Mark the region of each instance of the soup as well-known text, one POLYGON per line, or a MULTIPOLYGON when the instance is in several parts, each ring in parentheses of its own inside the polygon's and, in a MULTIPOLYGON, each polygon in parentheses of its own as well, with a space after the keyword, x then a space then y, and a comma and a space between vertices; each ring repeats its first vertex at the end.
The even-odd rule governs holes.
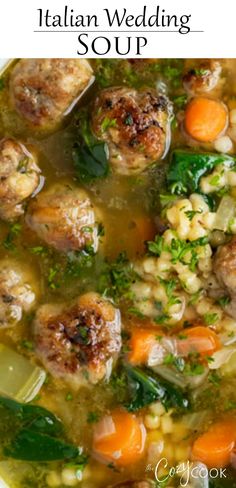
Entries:
POLYGON ((223 487, 236 487, 235 467, 236 419, 236 314, 234 301, 236 296, 236 158, 236 60, 128 60, 35 60, 13 61, 0 79, 0 332, 0 430, 1 434, 0 485, 9 488, 78 486, 82 488, 223 487))

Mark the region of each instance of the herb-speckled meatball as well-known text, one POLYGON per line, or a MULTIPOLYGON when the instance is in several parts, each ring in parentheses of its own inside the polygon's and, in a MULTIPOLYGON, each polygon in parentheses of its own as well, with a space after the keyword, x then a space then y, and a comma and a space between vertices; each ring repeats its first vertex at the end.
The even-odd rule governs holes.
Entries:
POLYGON ((159 95, 153 90, 138 91, 131 88, 126 88, 114 87, 102 91, 96 99, 94 109, 92 121, 92 128, 97 137, 107 142, 109 147, 110 157, 110 161, 115 172, 126 175, 139 173, 146 169, 149 165, 160 159, 165 154, 169 144, 169 126, 171 110, 171 106, 166 97, 159 95))
POLYGON ((197 68, 192 68, 184 75, 183 80, 184 88, 191 94, 203 94, 209 92, 215 88, 219 84, 221 72, 222 72, 222 68, 220 62, 212 59, 213 60, 206 60, 197 68))
POLYGON ((40 177, 40 171, 34 156, 20 143, 7 137, 0 142, 0 218, 7 220, 12 220, 21 215, 24 211, 24 203, 27 198, 31 196, 38 186, 40 177))
POLYGON ((231 299, 229 304, 224 309, 231 315, 236 318, 236 237, 233 237, 229 242, 219 247, 216 254, 214 261, 214 271, 219 283, 223 290, 229 295, 231 299))
POLYGON ((37 287, 35 284, 35 279, 32 274, 25 265, 23 266, 13 260, 5 259, 0 262, 0 329, 2 328, 11 327, 17 324, 22 318, 23 314, 31 311, 35 304, 37 292, 37 287))
POLYGON ((119 353, 121 345, 121 334, 120 313, 111 303, 95 293, 91 292, 80 297, 71 305, 66 304, 62 305, 54 304, 43 305, 39 309, 36 316, 34 331, 36 346, 36 352, 44 365, 53 376, 60 378, 76 389, 82 385, 90 383, 94 384, 110 376, 113 364, 119 353))
POLYGON ((88 61, 84 59, 52 59, 21 59, 12 70, 10 81, 10 91, 12 103, 17 112, 22 116, 33 126, 44 129, 55 127, 68 112, 76 102, 81 94, 92 80, 93 74, 92 69, 88 61))
POLYGON ((28 208, 26 216, 26 221, 30 228, 36 232, 40 238, 49 245, 62 252, 77 251, 89 249, 97 250, 98 242, 98 232, 95 214, 93 206, 88 195, 84 190, 71 185, 63 184, 55 184, 47 190, 40 193, 31 202, 28 208))

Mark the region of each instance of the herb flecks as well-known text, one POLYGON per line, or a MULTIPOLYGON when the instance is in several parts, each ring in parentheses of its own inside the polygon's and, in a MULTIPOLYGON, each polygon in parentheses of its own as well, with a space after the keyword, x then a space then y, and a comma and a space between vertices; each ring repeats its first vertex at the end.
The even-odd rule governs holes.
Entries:
POLYGON ((22 229, 22 225, 19 223, 14 223, 12 224, 11 224, 8 232, 5 238, 2 243, 3 247, 8 250, 12 251, 16 249, 16 245, 15 241, 19 235, 22 229))
POLYGON ((118 256, 116 260, 112 262, 107 262, 103 271, 101 272, 99 280, 98 288, 101 293, 112 298, 116 301, 119 301, 119 299, 130 299, 132 294, 130 289, 132 284, 136 281, 137 276, 125 252, 121 252, 118 256))

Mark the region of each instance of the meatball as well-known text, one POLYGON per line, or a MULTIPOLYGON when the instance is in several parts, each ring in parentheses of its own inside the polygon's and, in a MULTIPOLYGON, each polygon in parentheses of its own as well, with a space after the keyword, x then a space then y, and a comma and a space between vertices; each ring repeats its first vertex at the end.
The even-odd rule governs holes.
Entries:
POLYGON ((25 266, 21 268, 20 264, 14 261, 5 259, 0 262, 0 328, 12 327, 18 323, 22 318, 24 312, 30 312, 34 306, 36 301, 36 287, 32 286, 33 278, 32 274, 25 266))
POLYGON ((146 169, 149 165, 163 157, 168 148, 170 136, 169 126, 171 111, 171 106, 166 97, 158 95, 154 90, 148 90, 139 92, 131 88, 125 88, 115 87, 103 90, 96 99, 92 121, 92 127, 95 134, 98 138, 107 142, 109 147, 110 159, 111 164, 115 172, 123 175, 136 174, 141 172, 146 169))
POLYGON ((98 246, 98 232, 97 225, 95 221, 95 213, 92 204, 88 195, 85 190, 62 183, 53 185, 53 186, 37 195, 30 203, 26 215, 26 222, 32 230, 36 232, 40 238, 49 245, 62 252, 85 250, 91 249, 95 252, 98 246))
POLYGON ((233 237, 229 242, 219 247, 215 257, 214 264, 214 269, 219 282, 229 293, 231 295, 235 293, 236 295, 236 237, 233 237))
POLYGON ((93 74, 92 69, 88 61, 84 59, 22 59, 16 65, 11 73, 10 84, 10 92, 12 104, 18 113, 26 119, 26 121, 37 128, 53 128, 60 122, 63 116, 67 114, 83 92, 93 79, 93 74))
POLYGON ((71 305, 65 304, 60 306, 56 304, 49 304, 41 306, 37 312, 34 328, 36 347, 36 352, 44 365, 53 376, 61 378, 72 387, 76 389, 87 383, 95 384, 101 380, 108 379, 111 373, 112 366, 118 355, 121 347, 121 332, 120 313, 111 303, 95 293, 91 292, 81 296, 71 305))
POLYGON ((214 261, 214 271, 220 285, 226 292, 231 298, 231 302, 224 309, 231 315, 236 318, 236 237, 233 237, 229 242, 219 247, 216 254, 214 261))
POLYGON ((207 60, 202 63, 199 67, 195 69, 191 69, 184 75, 183 80, 183 84, 185 89, 191 94, 202 94, 208 92, 212 90, 217 86, 219 82, 222 69, 221 65, 218 61, 211 59, 212 60, 207 60))
POLYGON ((22 144, 12 139, 8 138, 2 140, 0 143, 0 218, 7 220, 12 220, 22 214, 24 210, 24 201, 35 191, 39 184, 40 176, 40 171, 37 165, 35 158, 22 144))

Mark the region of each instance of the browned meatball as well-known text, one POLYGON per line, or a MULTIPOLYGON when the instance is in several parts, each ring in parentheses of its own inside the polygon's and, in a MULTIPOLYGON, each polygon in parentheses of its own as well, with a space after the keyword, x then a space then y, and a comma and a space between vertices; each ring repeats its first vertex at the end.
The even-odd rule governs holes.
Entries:
POLYGON ((218 279, 219 283, 231 294, 236 293, 236 237, 234 237, 226 244, 221 246, 218 250, 215 257, 214 264, 214 270, 218 279))
POLYGON ((208 92, 212 90, 216 87, 219 82, 222 69, 220 62, 212 59, 213 60, 206 60, 201 63, 199 67, 191 69, 184 75, 183 80, 183 84, 185 89, 191 94, 200 94, 208 92))
POLYGON ((98 244, 98 235, 94 209, 87 193, 82 189, 66 184, 55 184, 47 190, 40 193, 31 202, 28 208, 26 216, 26 222, 46 243, 60 251, 66 252, 91 248, 96 252, 98 244))
POLYGON ((12 220, 22 214, 24 210, 24 202, 36 189, 39 184, 40 175, 40 171, 34 156, 20 143, 12 139, 8 138, 2 140, 0 143, 0 218, 7 220, 12 220))
POLYGON ((108 487, 109 488, 154 488, 156 487, 156 483, 154 481, 148 480, 144 480, 142 481, 130 481, 122 482, 118 484, 108 487))
POLYGON ((78 98, 92 80, 92 69, 88 61, 84 59, 22 59, 16 65, 11 73, 10 84, 10 91, 12 103, 15 109, 31 124, 36 127, 43 128, 51 128, 56 126, 69 111, 78 99, 78 98))
POLYGON ((22 319, 23 313, 31 311, 35 304, 38 289, 35 278, 31 272, 26 266, 22 266, 14 260, 5 259, 0 262, 0 329, 2 328, 11 327, 15 325, 22 319))
POLYGON ((92 123, 93 130, 97 137, 107 142, 109 147, 110 157, 110 161, 115 172, 126 175, 139 173, 146 169, 149 165, 158 160, 163 156, 168 148, 170 135, 169 127, 171 106, 166 97, 160 96, 153 90, 138 91, 131 88, 126 88, 114 87, 102 91, 96 100, 93 114, 92 123))
POLYGON ((109 378, 113 364, 119 353, 121 345, 121 335, 120 312, 109 301, 105 300, 98 294, 91 292, 78 298, 73 305, 63 304, 65 305, 51 304, 41 306, 37 312, 34 330, 36 345, 36 352, 44 365, 52 375, 60 378, 76 389, 80 386, 89 383, 95 384, 101 380, 109 378))
POLYGON ((225 309, 229 314, 236 318, 236 237, 233 237, 229 242, 219 247, 216 254, 214 261, 214 271, 219 283, 222 288, 231 298, 230 304, 226 306, 225 309))

